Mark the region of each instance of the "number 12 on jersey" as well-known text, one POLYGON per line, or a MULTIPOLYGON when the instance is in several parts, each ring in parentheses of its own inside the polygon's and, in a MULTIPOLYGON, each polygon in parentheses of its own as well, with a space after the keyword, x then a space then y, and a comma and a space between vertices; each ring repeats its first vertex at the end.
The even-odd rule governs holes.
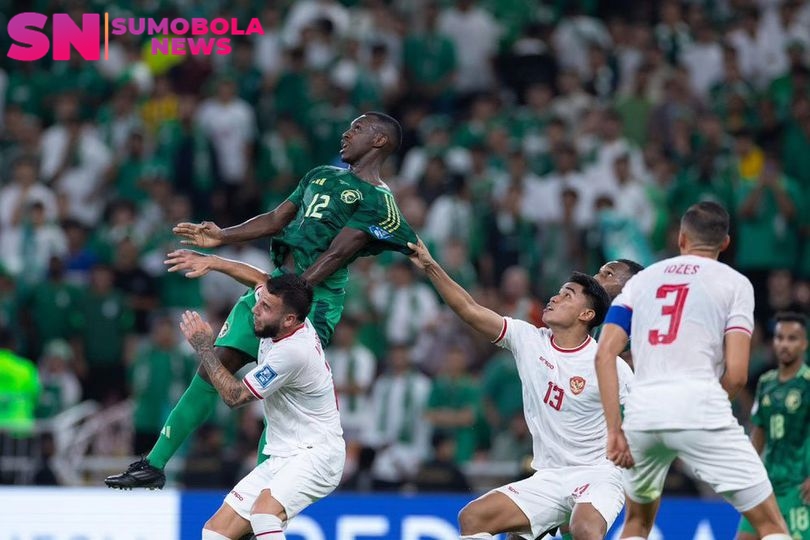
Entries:
POLYGON ((674 300, 663 305, 661 310, 662 316, 669 317, 669 327, 665 334, 661 334, 658 329, 649 331, 649 341, 651 345, 664 345, 673 343, 677 337, 683 313, 683 309, 689 292, 688 284, 681 284, 677 285, 663 285, 656 290, 656 299, 668 299, 674 292, 674 300))
POLYGON ((319 219, 323 218, 322 210, 328 206, 331 199, 330 195, 320 194, 316 194, 308 206, 304 216, 319 219))

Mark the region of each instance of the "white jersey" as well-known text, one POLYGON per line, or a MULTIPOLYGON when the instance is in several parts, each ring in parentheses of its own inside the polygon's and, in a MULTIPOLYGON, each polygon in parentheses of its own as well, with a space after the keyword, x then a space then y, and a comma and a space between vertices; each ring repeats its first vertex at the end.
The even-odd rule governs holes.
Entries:
MULTIPOLYGON (((598 344, 590 336, 576 349, 562 349, 555 344, 550 329, 538 328, 526 322, 505 317, 503 329, 495 344, 511 351, 515 358, 522 387, 525 418, 533 438, 533 458, 532 467, 536 470, 561 467, 605 465, 607 429, 602 407, 594 364, 598 344)), ((625 361, 617 358, 621 398, 623 402, 633 375, 625 361)))
POLYGON ((709 258, 688 255, 671 258, 652 265, 630 279, 612 305, 627 307, 632 311, 630 331, 634 362, 635 380, 625 413, 624 428, 632 430, 695 429, 717 429, 736 423, 728 396, 719 381, 724 371, 724 335, 731 332, 743 332, 750 335, 753 329, 754 294, 752 285, 746 277, 724 264, 709 258))
POLYGON ((278 340, 262 339, 259 346, 258 365, 243 378, 243 382, 255 397, 263 400, 264 411, 267 427, 264 454, 282 457, 291 456, 308 447, 319 445, 344 446, 335 390, 331 373, 315 329, 307 318, 303 325, 291 335, 278 340))

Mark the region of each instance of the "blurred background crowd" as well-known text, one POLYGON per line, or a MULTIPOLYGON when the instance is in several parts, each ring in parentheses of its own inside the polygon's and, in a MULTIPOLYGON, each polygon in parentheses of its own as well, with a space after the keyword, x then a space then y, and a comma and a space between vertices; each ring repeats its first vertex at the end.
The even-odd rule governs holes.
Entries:
MULTIPOLYGON (((226 56, 153 56, 146 36, 113 36, 107 61, 5 62, 0 72, 0 382, 13 365, 26 404, 5 416, 15 430, 39 434, 24 453, 5 437, 6 457, 33 453, 44 458, 23 477, 3 474, 2 482, 64 483, 64 472, 48 463, 67 443, 54 422, 89 400, 98 404, 81 424, 88 440, 72 464, 98 463, 74 480, 95 484, 135 454, 147 452, 198 364, 178 334, 178 312, 200 309, 217 328, 244 288, 221 275, 194 280, 166 272, 165 255, 180 245, 170 231, 176 222, 210 220, 225 228, 276 206, 312 166, 339 164, 339 136, 362 111, 381 110, 401 120, 406 139, 384 174, 404 214, 452 277, 497 312, 541 325, 542 307, 574 268, 593 274, 606 261, 625 257, 646 265, 677 252, 677 219, 689 205, 708 198, 725 204, 733 218, 733 244, 722 260, 745 273, 755 285, 757 319, 749 389, 734 405, 746 423, 757 377, 775 364, 770 348, 771 318, 778 310, 810 311, 810 3, 791 0, 705 0, 648 2, 635 0, 327 0, 210 2, 149 0, 104 5, 100 2, 37 0, 34 11, 74 13, 110 11, 111 17, 237 17, 245 29, 250 18, 259 17, 265 33, 232 39, 233 53, 226 56), (110 411, 124 411, 107 422, 97 420, 110 411)), ((350 452, 343 489, 463 490, 486 484, 489 477, 522 475, 532 445, 522 413, 520 384, 512 359, 465 329, 404 257, 385 255, 353 263, 343 320, 329 350, 350 452)), ((255 463, 256 441, 262 429, 260 407, 229 411, 225 405, 189 444, 171 481, 189 487, 228 487, 255 463)), ((218 254, 269 269, 268 241, 219 249, 218 254)), ((699 487, 675 468, 670 488, 694 494, 699 487)), ((23 6, 0 0, 3 15, 18 12, 23 6)))

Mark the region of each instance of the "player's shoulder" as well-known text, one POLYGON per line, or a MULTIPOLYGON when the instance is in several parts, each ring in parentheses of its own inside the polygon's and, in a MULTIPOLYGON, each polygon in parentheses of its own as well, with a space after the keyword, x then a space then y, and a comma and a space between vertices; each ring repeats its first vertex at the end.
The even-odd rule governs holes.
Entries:
POLYGON ((766 372, 760 376, 759 383, 764 384, 770 383, 778 380, 778 369, 773 369, 766 372))

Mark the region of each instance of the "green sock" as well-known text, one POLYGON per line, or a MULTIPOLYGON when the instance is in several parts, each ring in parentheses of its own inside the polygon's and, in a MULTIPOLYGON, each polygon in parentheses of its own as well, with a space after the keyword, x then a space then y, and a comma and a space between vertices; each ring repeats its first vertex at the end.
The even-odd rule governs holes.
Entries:
POLYGON ((218 391, 196 373, 189 386, 171 412, 162 429, 158 439, 147 457, 147 461, 153 466, 162 469, 190 434, 204 423, 214 410, 219 399, 218 391))

